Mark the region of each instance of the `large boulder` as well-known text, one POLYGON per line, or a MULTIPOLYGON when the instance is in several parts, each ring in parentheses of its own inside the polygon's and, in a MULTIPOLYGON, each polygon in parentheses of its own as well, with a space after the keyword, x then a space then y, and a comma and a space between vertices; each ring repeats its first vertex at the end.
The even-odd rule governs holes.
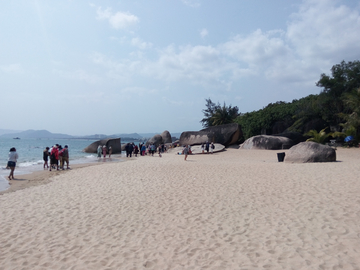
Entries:
POLYGON ((171 135, 169 131, 166 130, 164 131, 159 135, 162 137, 163 141, 164 144, 171 143, 172 143, 172 139, 171 135))
POLYGON ((99 145, 106 145, 106 146, 108 150, 111 145, 112 149, 112 153, 114 154, 121 153, 121 139, 119 138, 107 138, 109 139, 104 139, 97 141, 94 142, 85 148, 84 147, 83 152, 90 153, 97 153, 97 149, 99 145))
POLYGON ((146 144, 147 146, 153 144, 155 144, 156 147, 161 144, 163 143, 163 139, 161 135, 159 134, 157 134, 155 135, 146 142, 146 144))
POLYGON ((182 132, 179 141, 180 145, 195 145, 200 144, 208 142, 207 141, 221 144, 225 146, 229 146, 229 145, 237 143, 241 136, 242 136, 242 132, 240 126, 235 123, 230 124, 222 125, 205 128, 199 131, 190 131, 182 132))
POLYGON ((294 143, 291 139, 284 137, 279 136, 263 135, 260 135, 249 138, 240 146, 240 148, 245 149, 264 149, 269 150, 288 149, 295 144, 294 143))
POLYGON ((172 140, 171 135, 169 131, 166 130, 160 134, 157 134, 155 135, 146 142, 146 145, 156 144, 154 145, 157 147, 162 144, 171 144, 172 142, 172 140))
POLYGON ((332 162, 336 161, 336 151, 332 147, 309 141, 310 142, 302 142, 290 148, 285 157, 285 162, 301 163, 314 162, 332 162))
POLYGON ((208 142, 206 141, 211 141, 211 137, 207 136, 210 135, 206 132, 198 131, 187 131, 181 133, 180 138, 178 144, 182 146, 185 145, 198 145, 200 144, 208 142))

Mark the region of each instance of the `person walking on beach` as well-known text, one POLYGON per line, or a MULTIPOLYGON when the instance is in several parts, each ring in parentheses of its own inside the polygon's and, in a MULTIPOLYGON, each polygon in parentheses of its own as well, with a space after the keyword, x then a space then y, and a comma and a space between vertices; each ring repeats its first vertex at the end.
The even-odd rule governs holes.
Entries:
POLYGON ((151 144, 150 146, 151 152, 151 154, 153 157, 156 150, 156 148, 154 144, 151 144))
POLYGON ((201 145, 201 150, 203 155, 204 153, 205 147, 203 142, 201 145))
POLYGON ((14 180, 14 172, 16 165, 17 159, 19 158, 17 153, 15 147, 12 147, 9 152, 8 157, 8 161, 7 165, 10 169, 10 173, 8 177, 9 180, 14 180))
POLYGON ((100 144, 97 149, 97 157, 100 158, 101 158, 102 151, 102 147, 100 144))
POLYGON ((111 158, 112 151, 112 147, 110 146, 109 145, 108 152, 109 154, 109 158, 111 158))
POLYGON ((215 146, 213 142, 212 142, 210 146, 211 155, 212 153, 213 155, 213 151, 215 148, 215 146))
POLYGON ((208 154, 209 152, 209 145, 210 145, 208 141, 207 140, 205 148, 207 152, 208 154))
POLYGON ((159 145, 158 150, 159 157, 162 157, 161 153, 162 151, 161 145, 159 145))
POLYGON ((58 163, 59 157, 58 144, 56 144, 52 149, 50 155, 50 167, 49 171, 51 171, 52 167, 55 168, 55 166, 58 171, 59 169, 59 165, 58 163))
POLYGON ((44 166, 43 166, 45 170, 45 167, 49 168, 48 161, 48 157, 50 156, 49 147, 45 147, 47 148, 43 151, 43 154, 44 166))
POLYGON ((145 144, 144 143, 141 147, 141 155, 144 156, 145 156, 146 148, 145 144))
POLYGON ((139 153, 139 149, 137 145, 135 145, 134 150, 134 154, 136 158, 138 153, 139 153))
POLYGON ((186 162, 187 158, 188 154, 189 154, 189 150, 188 145, 185 145, 184 149, 183 150, 183 154, 185 155, 184 159, 186 162))
POLYGON ((59 156, 59 161, 60 167, 59 165, 60 169, 61 169, 63 165, 63 158, 62 160, 63 154, 63 149, 61 145, 60 144, 58 148, 59 156))
POLYGON ((133 144, 129 143, 125 146, 126 154, 126 156, 131 158, 132 156, 133 148, 134 150, 133 144))
POLYGON ((65 145, 63 150, 62 151, 62 158, 61 169, 64 170, 64 166, 66 162, 67 168, 65 169, 70 169, 69 164, 69 156, 68 145, 65 145))
POLYGON ((105 159, 106 157, 106 155, 107 149, 105 144, 102 148, 103 156, 105 159))

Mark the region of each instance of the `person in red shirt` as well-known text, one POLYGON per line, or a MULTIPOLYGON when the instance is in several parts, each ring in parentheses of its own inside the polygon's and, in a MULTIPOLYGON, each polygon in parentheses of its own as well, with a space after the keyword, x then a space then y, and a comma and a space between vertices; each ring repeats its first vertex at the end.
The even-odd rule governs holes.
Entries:
POLYGON ((59 166, 58 162, 59 158, 59 153, 58 149, 59 145, 57 143, 52 149, 50 155, 50 167, 49 171, 51 171, 52 167, 57 168, 57 170, 59 170, 59 166))

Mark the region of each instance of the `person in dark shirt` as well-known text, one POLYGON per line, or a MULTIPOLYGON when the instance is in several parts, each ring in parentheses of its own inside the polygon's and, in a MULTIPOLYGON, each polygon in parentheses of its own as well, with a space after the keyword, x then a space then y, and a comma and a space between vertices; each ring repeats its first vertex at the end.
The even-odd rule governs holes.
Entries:
POLYGON ((49 149, 51 148, 47 147, 46 148, 43 152, 43 154, 44 166, 43 166, 45 170, 45 166, 47 168, 49 168, 48 161, 48 157, 50 156, 49 149))

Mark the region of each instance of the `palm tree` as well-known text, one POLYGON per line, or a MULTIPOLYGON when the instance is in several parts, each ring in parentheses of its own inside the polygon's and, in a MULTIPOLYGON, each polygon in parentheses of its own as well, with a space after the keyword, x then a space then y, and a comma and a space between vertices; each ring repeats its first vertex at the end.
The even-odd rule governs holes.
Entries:
POLYGON ((327 133, 324 131, 328 128, 325 128, 318 132, 315 130, 311 130, 303 135, 307 136, 311 136, 312 137, 306 140, 308 141, 313 141, 319 143, 324 144, 325 140, 330 136, 332 136, 332 133, 327 133))
POLYGON ((224 104, 221 108, 220 106, 216 108, 215 112, 211 118, 212 126, 222 125, 226 124, 233 123, 235 118, 238 116, 238 108, 236 107, 226 106, 224 102, 224 104))
POLYGON ((223 106, 222 107, 219 103, 217 104, 213 103, 210 98, 206 100, 206 108, 203 112, 205 117, 200 121, 203 125, 205 127, 215 126, 220 125, 226 124, 233 123, 235 120, 239 115, 238 108, 237 106, 233 107, 231 105, 227 106, 226 106, 225 102, 223 106))

